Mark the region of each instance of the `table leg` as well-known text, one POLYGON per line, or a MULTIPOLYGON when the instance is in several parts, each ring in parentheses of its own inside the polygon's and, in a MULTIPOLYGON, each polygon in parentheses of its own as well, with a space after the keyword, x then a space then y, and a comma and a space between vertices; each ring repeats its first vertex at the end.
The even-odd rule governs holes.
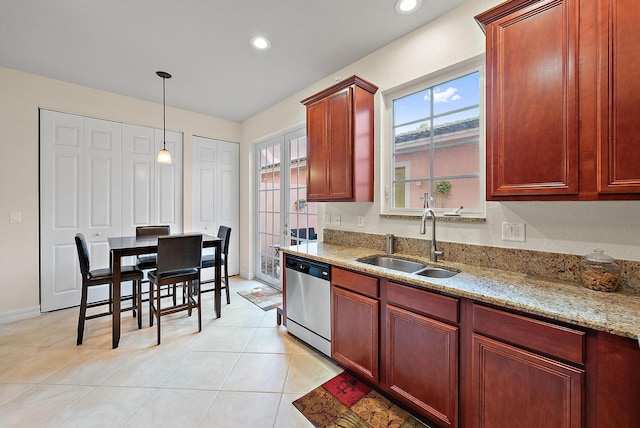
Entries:
POLYGON ((216 319, 221 317, 221 245, 219 242, 215 252, 215 277, 214 298, 214 302, 216 315, 216 319))
POLYGON ((120 337, 120 322, 121 318, 120 314, 121 310, 121 256, 118 254, 114 254, 112 250, 111 258, 113 285, 113 302, 112 325, 112 348, 118 348, 120 337))

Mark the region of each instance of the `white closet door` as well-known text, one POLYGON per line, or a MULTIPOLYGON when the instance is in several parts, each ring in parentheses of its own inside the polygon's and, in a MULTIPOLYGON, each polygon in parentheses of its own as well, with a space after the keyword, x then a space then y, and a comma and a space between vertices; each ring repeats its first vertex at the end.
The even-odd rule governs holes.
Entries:
MULTIPOLYGON (((120 124, 104 121, 98 121, 78 116, 42 110, 40 132, 41 252, 41 311, 47 311, 78 305, 80 301, 81 283, 77 254, 74 239, 76 233, 83 233, 87 242, 92 268, 107 267, 109 258, 107 237, 120 233, 120 159, 121 135, 120 124)), ((91 295, 92 300, 106 297, 107 290, 98 290, 91 295)))
MULTIPOLYGON (((166 131, 166 149, 170 152, 172 159, 172 164, 156 164, 156 173, 155 192, 156 196, 155 211, 155 224, 170 225, 172 232, 183 232, 182 209, 182 166, 183 162, 182 145, 182 133, 166 131)), ((154 161, 157 154, 163 145, 163 131, 155 129, 155 144, 154 161)))
POLYGON ((155 213, 156 196, 155 179, 156 157, 155 130, 152 128, 123 124, 123 151, 124 155, 123 170, 123 210, 122 235, 134 236, 136 226, 156 224, 155 213))
MULTIPOLYGON (((224 225, 232 228, 229 250, 229 275, 239 274, 239 144, 193 136, 193 178, 192 183, 193 205, 193 215, 192 222, 194 231, 216 235, 219 226, 224 225)), ((210 273, 205 271, 203 275, 205 280, 210 273)))
POLYGON ((123 124, 123 225, 122 234, 131 236, 135 234, 135 228, 142 225, 163 224, 169 225, 172 232, 179 232, 183 231, 182 222, 182 134, 167 131, 167 142, 166 146, 172 157, 172 165, 161 165, 156 162, 157 154, 162 147, 163 131, 152 128, 123 124))

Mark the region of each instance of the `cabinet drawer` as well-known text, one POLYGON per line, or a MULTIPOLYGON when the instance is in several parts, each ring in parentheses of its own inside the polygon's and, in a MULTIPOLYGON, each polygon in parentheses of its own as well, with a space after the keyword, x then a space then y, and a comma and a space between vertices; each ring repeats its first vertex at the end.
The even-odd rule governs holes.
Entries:
POLYGON ((389 302, 412 310, 422 314, 446 320, 455 323, 459 323, 459 300, 455 298, 444 296, 424 290, 417 289, 392 282, 388 282, 387 289, 387 297, 389 302))
POLYGON ((377 298, 379 297, 379 279, 377 278, 349 271, 334 267, 332 267, 331 276, 331 283, 335 285, 370 297, 377 298))
POLYGON ((474 331, 517 345, 575 363, 584 364, 585 333, 580 331, 517 315, 478 305, 474 305, 473 314, 473 323, 474 331))

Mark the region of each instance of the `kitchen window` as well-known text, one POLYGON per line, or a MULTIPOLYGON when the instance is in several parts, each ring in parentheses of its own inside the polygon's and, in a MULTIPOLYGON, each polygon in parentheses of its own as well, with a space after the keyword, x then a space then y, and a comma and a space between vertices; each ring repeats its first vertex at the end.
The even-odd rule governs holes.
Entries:
POLYGON ((419 84, 388 93, 386 98, 390 129, 389 171, 386 176, 391 185, 385 187, 383 212, 391 214, 419 211, 423 208, 425 196, 429 201, 429 206, 442 213, 453 213, 462 206, 461 214, 473 216, 484 215, 484 161, 484 147, 482 111, 483 87, 482 67, 476 59, 475 64, 458 67, 451 71, 437 73, 437 76, 423 79, 419 84))

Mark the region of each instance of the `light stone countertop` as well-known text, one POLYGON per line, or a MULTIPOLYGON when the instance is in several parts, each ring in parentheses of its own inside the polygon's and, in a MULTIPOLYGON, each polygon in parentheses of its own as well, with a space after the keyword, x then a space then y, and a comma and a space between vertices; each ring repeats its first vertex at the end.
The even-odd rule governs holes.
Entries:
POLYGON ((461 272, 450 278, 428 278, 358 262, 359 258, 385 254, 373 249, 357 247, 351 247, 322 243, 306 243, 296 246, 280 247, 283 252, 306 257, 341 267, 388 278, 428 289, 503 307, 629 338, 640 340, 640 295, 619 291, 611 293, 591 290, 574 283, 564 283, 538 279, 528 275, 449 262, 432 263, 426 258, 395 254, 394 257, 421 262, 427 265, 457 270, 461 272))

